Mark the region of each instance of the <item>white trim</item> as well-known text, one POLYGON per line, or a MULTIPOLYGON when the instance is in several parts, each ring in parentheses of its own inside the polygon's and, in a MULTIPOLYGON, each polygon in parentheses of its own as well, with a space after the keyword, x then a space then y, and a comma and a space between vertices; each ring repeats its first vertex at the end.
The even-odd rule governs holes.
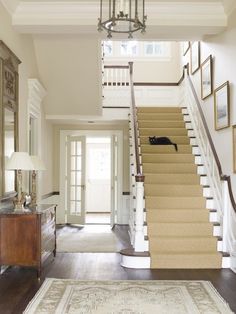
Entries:
POLYGON ((122 255, 121 253, 121 266, 128 268, 141 269, 150 269, 151 265, 151 262, 150 257, 144 257, 134 256, 122 255))
POLYGON ((60 130, 60 200, 57 212, 57 223, 65 223, 65 209, 64 211, 65 206, 64 202, 66 195, 64 180, 65 176, 66 167, 65 152, 65 148, 66 138, 68 135, 85 136, 96 136, 94 137, 109 136, 116 135, 118 138, 118 174, 119 172, 118 181, 118 202, 117 221, 118 225, 122 220, 122 216, 123 194, 122 196, 123 188, 123 131, 119 130, 60 130))
MULTIPOLYGON (((41 157, 42 155, 41 130, 42 132, 41 121, 42 111, 41 106, 43 98, 46 96, 46 91, 42 84, 40 83, 38 79, 28 79, 28 93, 27 114, 27 142, 28 152, 29 150, 29 141, 30 121, 30 117, 34 117, 36 125, 35 130, 36 132, 35 137, 36 145, 35 143, 36 151, 37 155, 41 157)), ((40 181, 41 183, 40 177, 40 173, 38 173, 37 178, 37 185, 38 183, 37 191, 37 198, 40 199, 41 197, 41 184, 39 184, 40 181)))

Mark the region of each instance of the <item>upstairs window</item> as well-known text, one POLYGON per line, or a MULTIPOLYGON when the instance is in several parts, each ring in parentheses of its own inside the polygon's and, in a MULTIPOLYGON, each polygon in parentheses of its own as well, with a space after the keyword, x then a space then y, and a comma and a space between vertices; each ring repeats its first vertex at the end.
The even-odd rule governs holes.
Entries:
POLYGON ((103 52, 105 57, 108 57, 113 55, 113 46, 112 41, 104 41, 103 44, 103 52))
POLYGON ((144 45, 144 52, 145 56, 156 57, 161 57, 161 58, 170 56, 170 44, 167 42, 145 42, 144 45))
POLYGON ((138 42, 134 41, 123 41, 122 43, 121 41, 120 48, 120 55, 125 56, 137 56, 138 54, 138 42))
POLYGON ((123 60, 127 60, 154 61, 152 60, 161 61, 169 61, 171 58, 171 42, 147 41, 130 41, 103 41, 103 53, 104 57, 108 60, 112 60, 116 61, 123 60))

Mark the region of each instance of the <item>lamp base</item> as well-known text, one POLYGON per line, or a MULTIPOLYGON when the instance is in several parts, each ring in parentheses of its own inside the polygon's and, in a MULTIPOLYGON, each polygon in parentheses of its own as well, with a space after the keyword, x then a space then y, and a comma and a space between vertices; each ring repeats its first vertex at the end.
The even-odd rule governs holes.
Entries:
POLYGON ((15 212, 24 212, 24 209, 23 204, 19 203, 20 204, 15 204, 14 211, 15 212))

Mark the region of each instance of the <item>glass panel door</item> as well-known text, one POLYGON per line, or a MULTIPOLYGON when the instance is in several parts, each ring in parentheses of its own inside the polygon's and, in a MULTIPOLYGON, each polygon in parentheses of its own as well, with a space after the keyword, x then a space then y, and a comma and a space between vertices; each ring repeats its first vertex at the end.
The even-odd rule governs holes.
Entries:
POLYGON ((85 145, 86 141, 84 136, 78 137, 72 137, 68 137, 67 156, 67 223, 76 224, 85 224, 85 145))

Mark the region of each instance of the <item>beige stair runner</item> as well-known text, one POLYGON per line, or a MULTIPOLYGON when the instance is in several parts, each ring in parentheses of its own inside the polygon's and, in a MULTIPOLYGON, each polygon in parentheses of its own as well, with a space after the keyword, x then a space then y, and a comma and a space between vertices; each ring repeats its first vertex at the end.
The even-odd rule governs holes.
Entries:
POLYGON ((184 120, 181 112, 181 108, 150 107, 139 107, 137 110, 143 168, 143 172, 145 176, 145 203, 147 218, 147 225, 150 255, 151 257, 151 268, 174 268, 178 269, 185 268, 221 268, 222 261, 222 257, 221 253, 217 252, 217 238, 213 236, 213 225, 209 221, 209 211, 206 207, 206 200, 203 196, 203 189, 200 183, 200 178, 197 174, 197 168, 191 146, 184 120), (176 152, 174 146, 170 145, 150 145, 148 136, 162 136, 169 137, 173 142, 178 144, 178 152, 176 152))

